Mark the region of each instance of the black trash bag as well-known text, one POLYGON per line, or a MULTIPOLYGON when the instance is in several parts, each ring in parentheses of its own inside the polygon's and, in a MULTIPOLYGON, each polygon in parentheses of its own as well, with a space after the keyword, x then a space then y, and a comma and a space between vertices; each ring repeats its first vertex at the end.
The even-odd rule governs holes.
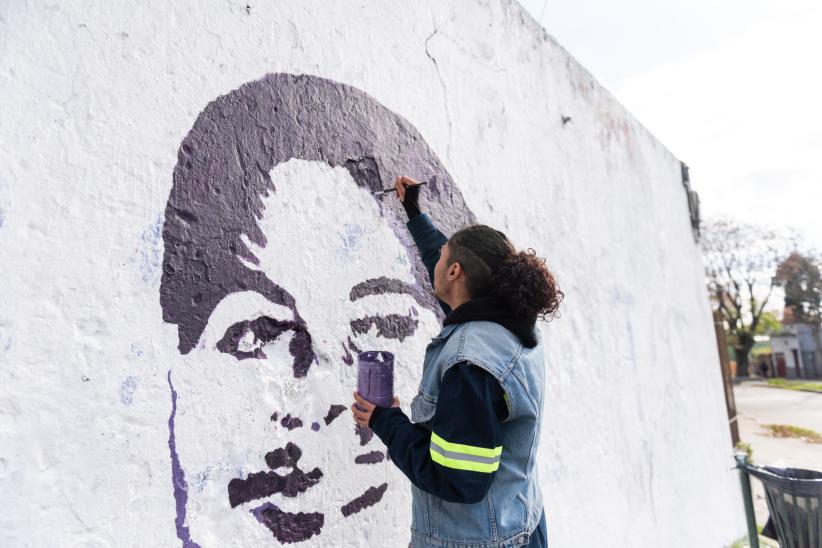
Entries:
POLYGON ((774 540, 778 540, 777 537, 777 533, 773 521, 772 517, 769 515, 767 520, 760 533, 762 536, 770 538, 774 540))

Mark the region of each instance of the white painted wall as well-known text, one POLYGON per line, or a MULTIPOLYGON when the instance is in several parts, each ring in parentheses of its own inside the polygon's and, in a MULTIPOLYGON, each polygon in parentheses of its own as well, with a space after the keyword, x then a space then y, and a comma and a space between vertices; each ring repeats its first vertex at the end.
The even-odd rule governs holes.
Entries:
MULTIPOLYGON (((188 375, 204 362, 177 353, 176 326, 162 322, 158 291, 163 252, 160 227, 180 144, 203 108, 217 97, 272 72, 312 74, 354 86, 408 120, 421 133, 453 177, 478 220, 504 230, 520 247, 533 247, 548 260, 566 294, 561 318, 542 326, 548 348, 547 392, 540 465, 551 546, 724 546, 744 534, 744 517, 733 462, 714 336, 698 249, 692 238, 678 161, 513 1, 431 2, 126 2, 104 7, 72 0, 48 6, 9 1, 0 6, 0 338, 0 546, 178 546, 168 444, 171 397, 166 375, 173 369, 182 414, 188 375)), ((368 469, 391 486, 380 504, 346 520, 336 519, 303 546, 405 546, 410 515, 407 484, 389 462, 368 469)), ((206 467, 249 473, 258 469, 263 449, 238 454, 246 432, 214 424, 208 402, 189 408, 178 441, 206 467)), ((307 396, 306 411, 318 413, 327 402, 314 395, 323 378, 343 395, 354 379, 328 371, 302 384, 278 381, 259 369, 211 399, 218 409, 234 394, 274 387, 272 407, 283 403, 291 391, 307 396)), ((201 545, 273 545, 267 530, 230 519, 220 507, 202 507, 203 527, 191 531, 201 545)), ((427 338, 437 333, 436 321, 422 318, 423 332, 402 346, 408 355, 398 379, 398 393, 405 408, 415 392, 414 377, 427 338)), ((315 499, 335 498, 361 480, 362 470, 317 456, 333 486, 315 499)), ((348 412, 322 434, 333 451, 357 453, 348 412)), ((327 215, 330 206, 307 200, 296 214, 327 215)), ((217 474, 201 476, 201 493, 220 489, 217 474)), ((271 443, 284 443, 288 431, 272 426, 271 443)), ((332 289, 313 283, 317 299, 328 298, 332 289)), ((372 331, 363 344, 381 344, 372 331)), ((299 511, 300 498, 286 502, 299 511)))

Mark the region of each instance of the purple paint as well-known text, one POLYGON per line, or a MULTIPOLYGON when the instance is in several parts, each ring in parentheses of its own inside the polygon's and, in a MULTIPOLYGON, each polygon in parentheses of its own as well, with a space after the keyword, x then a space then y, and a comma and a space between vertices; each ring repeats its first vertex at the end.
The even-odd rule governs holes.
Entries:
POLYGON ((352 302, 364 297, 373 295, 392 294, 407 294, 415 297, 418 301, 420 300, 419 289, 416 285, 397 279, 390 279, 386 277, 378 277, 361 282, 354 286, 349 293, 349 298, 352 302))
POLYGON ((393 388, 394 354, 384 351, 365 351, 358 354, 358 392, 364 398, 375 405, 388 408, 393 404, 393 388))
POLYGON ((271 415, 270 419, 272 422, 276 422, 278 417, 278 413, 276 412, 275 412, 271 415))
POLYGON ((353 363, 353 357, 348 348, 346 347, 344 343, 341 343, 343 347, 345 354, 342 358, 342 360, 346 365, 351 366, 353 363))
POLYGON ((262 351, 262 346, 276 339, 283 333, 287 331, 294 332, 289 344, 289 350, 294 359, 292 366, 295 377, 304 377, 315 356, 312 349, 311 337, 304 325, 300 322, 275 320, 264 316, 251 320, 247 320, 235 323, 228 327, 225 334, 217 343, 217 350, 232 355, 239 360, 252 358, 257 359, 266 359, 267 355, 262 351), (247 351, 239 350, 239 344, 249 331, 254 337, 253 343, 256 347, 247 351))
POLYGON ((371 451, 371 452, 359 455, 355 457, 355 463, 360 464, 373 464, 381 462, 384 460, 384 454, 380 451, 371 451))
POLYGON ((176 408, 177 394, 173 386, 171 379, 171 371, 169 370, 167 378, 169 386, 171 390, 172 410, 168 421, 169 435, 168 447, 169 446, 172 467, 172 481, 176 510, 175 524, 178 539, 182 541, 184 548, 199 548, 199 545, 191 540, 189 529, 185 524, 187 496, 187 485, 184 472, 180 464, 178 455, 176 449, 176 441, 174 427, 174 421, 176 414, 176 408))
POLYGON ((376 325, 378 337, 397 339, 402 341, 407 337, 413 335, 416 331, 420 321, 408 315, 390 314, 383 316, 370 316, 350 322, 350 327, 355 334, 364 334, 370 331, 372 325, 376 325))
MULTIPOLYGON (((369 192, 382 210, 392 209, 398 219, 403 210, 398 200, 385 200, 370 193, 391 185, 395 173, 413 173, 423 180, 431 180, 422 204, 445 234, 475 222, 451 176, 414 126, 359 89, 314 75, 277 73, 248 83, 211 101, 196 118, 196 122, 180 145, 164 216, 162 234, 164 246, 160 295, 164 321, 178 325, 178 350, 185 355, 197 344, 215 307, 226 295, 241 291, 256 291, 273 303, 285 306, 294 311, 294 322, 308 332, 293 296, 259 270, 247 267, 243 260, 258 266, 261 261, 245 243, 243 237, 264 248, 272 234, 266 234, 258 221, 265 207, 264 198, 277 190, 268 173, 276 166, 293 158, 344 167, 358 186, 369 192)), ((402 222, 388 223, 408 251, 415 280, 413 296, 441 319, 443 315, 431 290, 426 270, 402 222)), ((293 344, 294 376, 304 376, 314 357, 308 336, 293 344)))
MULTIPOLYGON (((416 173, 421 179, 433 181, 422 200, 432 218, 446 235, 476 221, 459 191, 439 159, 413 125, 359 89, 312 75, 270 74, 214 99, 202 110, 180 146, 162 226, 163 254, 159 294, 163 320, 178 327, 177 349, 186 355, 196 346, 215 307, 230 293, 254 290, 273 303, 288 307, 294 315, 291 324, 265 317, 232 325, 221 339, 217 349, 240 359, 266 359, 262 347, 288 329, 294 332, 289 345, 293 377, 304 377, 316 360, 310 330, 298 312, 295 298, 262 270, 247 267, 243 260, 259 266, 260 261, 243 241, 244 237, 263 248, 275 234, 266 233, 258 221, 263 215, 265 197, 277 190, 268 173, 276 166, 293 158, 345 167, 359 188, 374 192, 392 184, 393 173, 416 173), (256 346, 240 351, 239 342, 251 331, 256 346)), ((353 289, 348 297, 353 301, 367 294, 408 293, 442 320, 444 315, 431 290, 427 271, 400 217, 403 209, 397 200, 384 200, 372 194, 381 211, 394 210, 386 219, 411 258, 414 285, 384 278, 367 280, 353 289)), ((282 542, 297 542, 301 535, 290 531, 320 531, 322 514, 306 514, 308 522, 265 505, 254 515, 282 542)), ((175 447, 174 424, 177 397, 168 375, 172 398, 169 435, 178 537, 185 546, 195 546, 185 525, 187 486, 175 447)), ((320 479, 294 469, 296 473, 281 486, 274 473, 261 473, 233 485, 247 489, 250 497, 257 482, 287 493, 300 493, 300 485, 320 479)), ((411 320, 368 318, 351 329, 368 329, 377 323, 378 336, 405 339, 413 326, 411 320)), ((379 500, 382 492, 374 488, 348 505, 350 514, 379 500)), ((368 428, 356 428, 363 446, 374 436, 368 428)), ((333 413, 334 405, 324 421, 329 425, 347 406, 333 413)), ((356 353, 360 352, 349 336, 347 345, 356 353)), ((285 262, 292 260, 287 254, 279 259, 285 262)))
POLYGON ((124 381, 121 386, 120 391, 120 399, 122 404, 127 406, 132 404, 133 400, 133 396, 137 386, 137 377, 132 376, 128 376, 124 381))
POLYGON ((355 424, 355 432, 360 438, 360 446, 365 446, 373 437, 374 433, 370 428, 361 426, 359 424, 355 424))
POLYGON ((162 262, 162 234, 163 216, 159 215, 155 222, 146 228, 141 235, 139 244, 140 252, 140 260, 138 264, 138 268, 145 283, 150 284, 154 284, 159 276, 160 269, 162 262))
POLYGON ((289 414, 281 420, 281 425, 290 430, 303 426, 301 419, 297 417, 293 417, 289 414))
POLYGON ((280 467, 295 467, 302 454, 301 449, 293 443, 288 442, 285 448, 279 448, 266 454, 265 457, 266 464, 273 470, 274 470, 280 467))
POLYGON ((344 516, 347 517, 373 505, 380 501, 386 490, 388 485, 386 482, 377 487, 371 487, 362 495, 354 499, 342 507, 341 510, 344 516))
POLYGON ((320 428, 320 424, 317 422, 312 422, 311 427, 312 430, 316 432, 317 430, 318 432, 320 428))
POLYGON ((359 354, 361 351, 352 340, 350 336, 348 336, 347 341, 350 349, 356 353, 359 354))
POLYGON ((328 425, 340 415, 344 411, 348 408, 343 405, 334 404, 330 406, 328 413, 324 418, 325 424, 328 425))
POLYGON ((296 513, 284 512, 269 501, 260 506, 250 510, 257 520, 268 528, 280 543, 292 543, 304 541, 316 534, 319 534, 324 524, 324 513, 306 513, 300 512, 296 513))
POLYGON ((228 486, 229 501, 231 506, 235 507, 246 502, 262 498, 266 498, 278 493, 288 497, 296 497, 299 493, 303 493, 318 483, 323 474, 319 468, 315 468, 306 474, 294 465, 292 472, 282 476, 276 472, 260 472, 249 474, 245 480, 238 478, 232 479, 228 486))

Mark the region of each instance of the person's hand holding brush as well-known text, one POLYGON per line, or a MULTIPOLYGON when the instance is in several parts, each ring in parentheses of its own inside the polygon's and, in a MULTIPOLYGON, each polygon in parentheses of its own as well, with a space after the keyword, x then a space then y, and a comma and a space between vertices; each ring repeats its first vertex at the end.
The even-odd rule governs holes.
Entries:
POLYGON ((418 204, 418 200, 420 188, 426 182, 419 182, 410 177, 404 176, 398 176, 395 181, 396 192, 408 216, 409 220, 421 213, 418 204))

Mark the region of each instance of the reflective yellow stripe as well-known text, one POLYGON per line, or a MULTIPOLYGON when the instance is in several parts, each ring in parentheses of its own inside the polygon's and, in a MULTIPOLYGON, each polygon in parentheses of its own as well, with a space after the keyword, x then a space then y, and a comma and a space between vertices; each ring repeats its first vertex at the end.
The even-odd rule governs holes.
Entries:
POLYGON ((433 461, 450 468, 488 473, 496 471, 499 466, 499 461, 489 464, 462 460, 449 458, 442 455, 431 449, 430 454, 433 461))
POLYGON ((478 447, 462 444, 448 442, 439 436, 434 432, 432 432, 431 437, 432 442, 449 451, 484 457, 496 457, 502 454, 502 446, 491 448, 478 447))

